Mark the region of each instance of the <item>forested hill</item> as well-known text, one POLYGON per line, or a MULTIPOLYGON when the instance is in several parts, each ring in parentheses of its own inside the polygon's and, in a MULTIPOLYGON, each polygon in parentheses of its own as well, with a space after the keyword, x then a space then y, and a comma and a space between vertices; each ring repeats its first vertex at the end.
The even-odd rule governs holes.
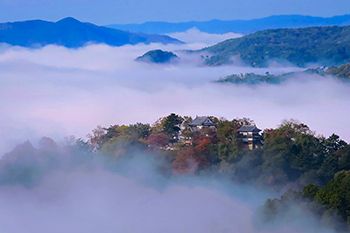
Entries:
POLYGON ((89 23, 85 23, 69 17, 56 22, 51 22, 39 20, 35 20, 19 22, 3 23, 0 24, 0 43, 5 43, 11 45, 26 47, 39 47, 52 44, 73 48, 80 47, 90 43, 101 43, 113 46, 119 46, 127 44, 150 43, 181 43, 180 41, 168 36, 137 33, 133 33, 99 26, 89 23))
POLYGON ((178 56, 175 54, 171 52, 160 50, 152 50, 137 58, 136 61, 152 63, 162 64, 174 62, 178 60, 178 56))
POLYGON ((240 38, 227 40, 211 47, 205 48, 199 52, 205 53, 204 59, 206 64, 211 65, 221 65, 230 63, 233 57, 239 58, 247 64, 256 67, 261 67, 268 66, 270 61, 288 62, 298 66, 304 66, 315 63, 326 66, 343 64, 350 61, 350 26, 342 27, 333 26, 335 27, 317 27, 293 29, 279 29, 262 31, 251 34, 240 38))
POLYGON ((350 82, 350 63, 338 66, 326 67, 310 68, 303 71, 291 72, 275 75, 268 72, 264 74, 246 73, 242 74, 234 74, 226 76, 217 80, 216 83, 220 83, 227 84, 227 83, 236 84, 255 85, 262 84, 279 84, 287 81, 297 77, 304 77, 311 78, 316 76, 313 75, 317 75, 316 77, 325 77, 330 76, 340 81, 350 82))

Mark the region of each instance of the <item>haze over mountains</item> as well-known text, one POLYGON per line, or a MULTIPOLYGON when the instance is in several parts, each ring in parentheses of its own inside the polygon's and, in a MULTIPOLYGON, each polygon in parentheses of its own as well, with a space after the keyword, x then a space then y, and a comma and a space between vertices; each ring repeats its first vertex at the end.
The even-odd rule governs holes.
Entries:
POLYGON ((101 43, 113 46, 120 46, 128 44, 134 45, 140 43, 148 44, 151 43, 162 43, 166 44, 171 43, 181 43, 181 42, 168 36, 139 33, 134 33, 108 28, 99 26, 89 23, 84 23, 70 17, 68 17, 56 22, 51 22, 39 20, 35 20, 0 24, 0 43, 5 43, 10 45, 26 47, 39 47, 52 44, 72 48, 76 48, 81 47, 87 44, 97 43, 101 43))
MULTIPOLYGON (((268 67, 272 64, 289 65, 301 67, 316 66, 329 66, 340 65, 350 63, 350 26, 325 26, 321 27, 296 28, 286 29, 277 29, 265 30, 250 34, 237 38, 229 39, 215 45, 207 47, 202 49, 189 51, 188 55, 199 58, 196 60, 201 60, 204 65, 214 66, 227 65, 245 65, 255 67, 268 67)), ((188 54, 183 54, 179 57, 185 56, 188 54)))
POLYGON ((165 22, 157 21, 159 22, 147 22, 139 24, 117 24, 109 25, 109 27, 117 29, 135 32, 152 33, 161 33, 161 34, 187 31, 192 28, 196 28, 203 32, 212 33, 218 33, 218 34, 231 32, 242 33, 250 33, 262 30, 282 28, 295 28, 319 26, 344 26, 350 24, 350 15, 344 15, 325 18, 326 17, 320 17, 297 15, 279 15, 262 18, 249 20, 213 20, 200 22, 198 21, 181 22, 177 23, 165 22))
POLYGON ((0 233, 350 233, 350 0, 223 0, 209 1, 187 0, 168 1, 160 0, 97 0, 0 0, 0 152, 0 233), (113 23, 136 23, 140 24, 107 26, 113 23))
POLYGON ((93 43, 115 46, 156 43, 170 44, 175 43, 181 43, 181 41, 166 35, 159 35, 153 33, 165 33, 186 30, 193 27, 197 27, 202 31, 211 33, 238 32, 249 33, 257 30, 263 30, 256 33, 252 33, 244 37, 227 41, 204 50, 212 54, 204 61, 210 65, 228 64, 232 56, 239 56, 245 63, 255 66, 266 66, 270 59, 284 60, 296 65, 301 66, 309 63, 321 61, 325 64, 336 65, 346 62, 349 56, 349 31, 347 27, 327 27, 303 28, 314 25, 324 26, 329 25, 336 25, 340 26, 350 24, 350 15, 338 16, 327 18, 292 15, 290 16, 273 16, 261 19, 251 20, 246 20, 195 22, 172 24, 174 23, 147 23, 139 25, 122 25, 123 30, 109 28, 81 22, 73 18, 69 17, 56 22, 50 22, 39 20, 35 20, 0 24, 0 43, 5 43, 10 45, 26 47, 41 47, 47 45, 57 45, 69 48, 77 48, 93 43), (271 31, 263 31, 267 28, 285 28, 271 31), (143 31, 141 32, 128 32, 130 31, 143 31))

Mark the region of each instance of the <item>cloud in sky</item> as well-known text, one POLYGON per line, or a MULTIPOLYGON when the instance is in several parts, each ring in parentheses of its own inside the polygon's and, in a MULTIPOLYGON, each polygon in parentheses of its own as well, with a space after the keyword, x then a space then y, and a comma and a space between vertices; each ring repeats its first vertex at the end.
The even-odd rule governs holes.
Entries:
POLYGON ((179 53, 180 49, 189 49, 191 45, 172 46, 150 45, 127 46, 116 48, 100 45, 93 45, 75 50, 51 46, 36 50, 10 47, 2 50, 0 54, 0 135, 1 139, 0 152, 8 151, 14 144, 27 139, 38 138, 45 135, 57 138, 72 135, 83 137, 98 125, 125 124, 140 122, 152 123, 161 117, 173 112, 183 115, 215 115, 229 119, 247 117, 254 119, 260 128, 276 127, 282 120, 294 118, 306 123, 313 129, 326 136, 334 132, 349 141, 350 135, 347 129, 350 99, 350 85, 333 80, 311 77, 294 80, 284 84, 274 86, 264 85, 252 87, 214 84, 213 81, 230 74, 250 72, 263 73, 267 71, 274 73, 283 73, 299 69, 291 67, 274 67, 267 69, 257 69, 241 66, 204 67, 193 63, 192 58, 185 58, 180 64, 162 66, 137 63, 133 59, 151 49, 161 48, 179 53))

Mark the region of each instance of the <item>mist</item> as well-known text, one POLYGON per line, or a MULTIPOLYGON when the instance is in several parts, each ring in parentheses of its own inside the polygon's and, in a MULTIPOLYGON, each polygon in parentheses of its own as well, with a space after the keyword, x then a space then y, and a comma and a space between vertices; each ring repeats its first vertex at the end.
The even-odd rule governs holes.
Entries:
POLYGON ((268 72, 276 74, 301 70, 295 67, 277 65, 262 69, 249 67, 239 64, 229 66, 213 67, 202 66, 196 58, 181 53, 185 49, 197 48, 198 44, 173 45, 168 46, 154 44, 148 45, 113 47, 102 45, 91 45, 80 49, 70 50, 62 47, 50 46, 34 50, 15 47, 2 47, 0 55, 0 104, 1 108, 0 123, 0 155, 9 150, 16 144, 29 139, 37 139, 44 135, 59 139, 72 135, 84 138, 96 125, 108 126, 112 124, 126 124, 139 122, 152 123, 161 117, 173 112, 183 115, 213 115, 229 119, 247 117, 252 118, 261 129, 275 127, 285 119, 297 119, 307 124, 319 134, 328 135, 336 133, 346 140, 350 140, 350 135, 347 129, 350 99, 350 86, 333 78, 324 78, 313 76, 298 77, 280 85, 260 85, 256 86, 216 84, 212 82, 229 74, 252 72, 261 74, 268 72), (178 64, 156 65, 135 62, 135 58, 152 49, 157 48, 173 51, 182 58, 178 64))
POLYGON ((202 44, 202 47, 214 45, 225 40, 230 39, 242 37, 243 35, 237 33, 229 32, 231 33, 217 34, 206 33, 201 31, 196 28, 192 28, 184 32, 170 33, 169 36, 176 38, 184 42, 192 44, 202 44))
POLYGON ((107 126, 116 124, 153 123, 159 118, 172 113, 194 117, 198 115, 212 115, 229 119, 247 117, 253 119, 261 129, 276 127, 284 120, 293 118, 305 123, 318 134, 329 135, 336 133, 346 140, 350 141, 350 134, 347 128, 350 102, 350 85, 330 77, 326 78, 315 75, 298 76, 278 85, 243 85, 221 84, 213 82, 228 75, 251 72, 262 74, 266 73, 279 74, 302 70, 290 65, 273 64, 267 68, 251 68, 238 60, 232 65, 216 67, 203 66, 199 58, 183 51, 190 49, 199 49, 229 38, 241 36, 236 34, 212 35, 193 29, 183 33, 175 33, 171 35, 188 43, 181 45, 161 45, 157 44, 114 47, 93 44, 74 50, 56 46, 49 46, 38 49, 30 49, 1 45, 0 53, 0 155, 4 155, 0 161, 0 231, 6 233, 36 233, 41 232, 64 233, 153 232, 224 233, 228 232, 253 233, 307 233, 311 232, 334 233, 318 223, 317 219, 296 204, 284 213, 277 225, 261 225, 259 211, 267 198, 279 197, 281 193, 276 193, 247 185, 233 183, 228 177, 218 177, 211 174, 196 176, 171 176, 159 171, 163 161, 154 155, 137 152, 116 163, 97 154, 86 154, 79 150, 73 150, 63 142, 65 137, 72 135, 85 139, 87 134, 98 125, 107 126), (176 53, 181 58, 177 64, 158 65, 136 62, 135 58, 150 50, 158 48, 176 53), (55 139, 58 143, 46 138, 43 143, 39 140, 43 135, 55 139), (13 149, 16 145, 31 140, 13 149))
POLYGON ((0 199, 0 232, 15 233, 20 233, 24 231, 30 233, 45 232, 58 233, 65 232, 69 233, 124 232, 144 233, 153 232, 199 232, 208 233, 215 232, 219 233, 230 232, 253 233, 291 233, 296 232, 307 233, 312 232, 333 233, 329 229, 321 225, 317 225, 311 214, 297 207, 292 208, 284 214, 279 225, 267 225, 259 223, 259 209, 266 199, 277 194, 245 185, 234 184, 224 177, 206 176, 169 176, 160 172, 159 168, 162 164, 162 160, 155 155, 136 152, 115 160, 108 159, 108 155, 87 154, 80 150, 72 149, 72 145, 64 144, 57 144, 50 139, 46 138, 40 142, 38 147, 34 147, 28 142, 18 146, 1 160, 0 199))

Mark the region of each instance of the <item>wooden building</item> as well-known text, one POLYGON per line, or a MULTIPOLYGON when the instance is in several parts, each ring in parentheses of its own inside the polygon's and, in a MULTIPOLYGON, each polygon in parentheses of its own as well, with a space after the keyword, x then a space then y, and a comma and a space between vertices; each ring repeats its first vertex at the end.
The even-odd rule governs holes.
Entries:
POLYGON ((243 125, 238 131, 238 136, 244 145, 246 145, 249 150, 253 150, 261 147, 262 145, 262 139, 263 139, 260 133, 263 130, 261 130, 254 125, 243 125))
POLYGON ((192 131, 196 131, 200 130, 204 128, 208 128, 215 129, 216 127, 214 122, 208 117, 203 116, 199 117, 198 116, 188 125, 191 127, 192 131))

